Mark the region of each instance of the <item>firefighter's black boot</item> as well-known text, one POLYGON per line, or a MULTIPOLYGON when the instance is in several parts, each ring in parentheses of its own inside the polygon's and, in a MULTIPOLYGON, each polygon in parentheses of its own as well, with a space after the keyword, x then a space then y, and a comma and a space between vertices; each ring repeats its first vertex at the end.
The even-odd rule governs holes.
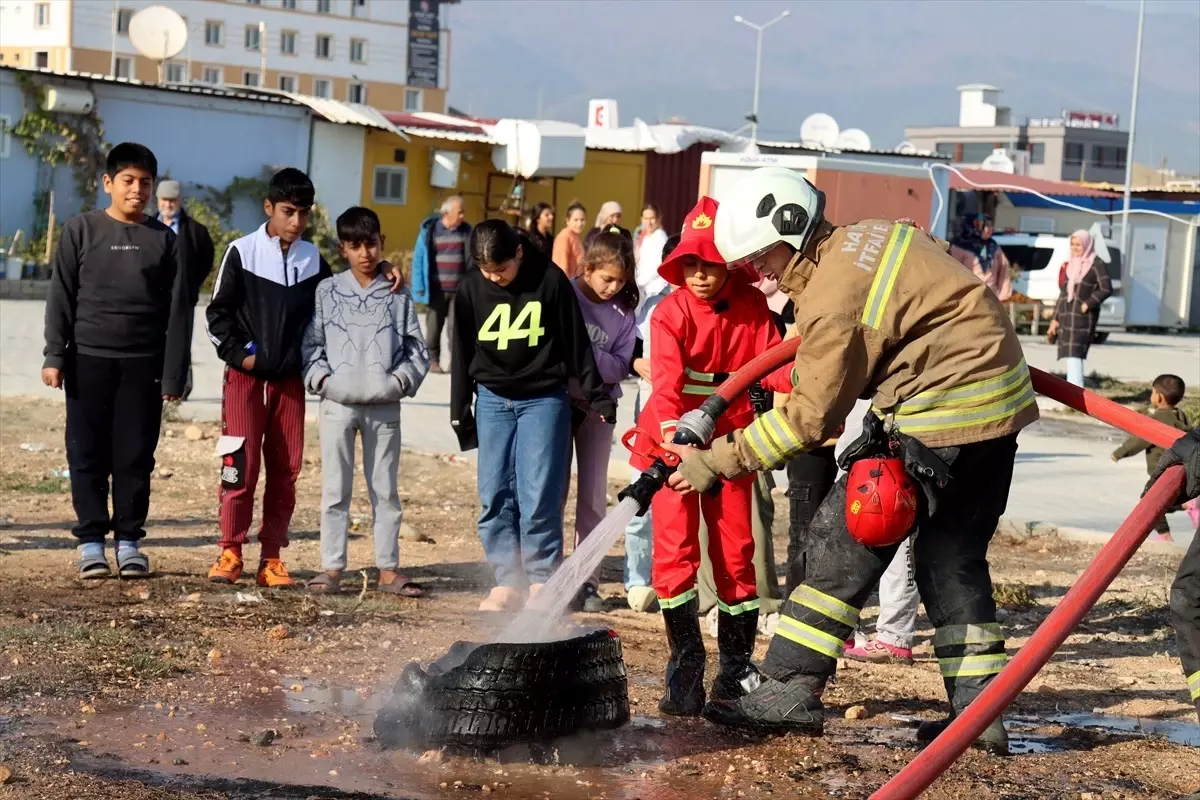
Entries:
POLYGON ((761 683, 761 675, 751 661, 760 612, 756 609, 735 615, 727 613, 722 610, 718 612, 718 638, 720 670, 712 686, 710 697, 712 701, 734 702, 754 689, 761 683))
MULTIPOLYGON (((951 701, 951 714, 947 719, 931 722, 924 722, 917 728, 917 738, 920 743, 927 744, 941 734, 949 725, 983 690, 994 675, 990 676, 945 678, 944 682, 951 701)), ((1009 742, 1002 715, 993 720, 975 740, 971 746, 994 755, 1009 755, 1009 742)))
POLYGON ((674 716, 698 716, 705 705, 704 674, 706 656, 698 616, 698 600, 694 598, 683 604, 662 611, 670 649, 670 655, 666 670, 666 691, 659 703, 659 709, 662 713, 674 716))
POLYGON ((824 708, 819 696, 824 687, 824 679, 817 676, 799 674, 785 683, 763 674, 759 685, 735 701, 713 701, 704 707, 704 717, 709 721, 726 727, 758 733, 822 735, 823 731, 824 708))

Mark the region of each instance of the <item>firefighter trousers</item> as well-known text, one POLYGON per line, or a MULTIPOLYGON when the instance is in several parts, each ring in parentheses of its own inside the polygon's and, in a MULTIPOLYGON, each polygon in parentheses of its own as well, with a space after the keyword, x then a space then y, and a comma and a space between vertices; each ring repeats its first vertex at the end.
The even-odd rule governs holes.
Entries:
POLYGON ((660 490, 652 500, 653 530, 652 582, 663 610, 681 605, 698 596, 697 577, 701 559, 699 529, 702 514, 708 530, 708 550, 719 609, 734 615, 758 609, 751 516, 754 474, 734 481, 724 480, 716 492, 683 496, 669 489, 660 490))
POLYGON ((1177 644, 1191 699, 1200 713, 1200 529, 1198 529, 1181 563, 1176 577, 1171 587, 1170 602, 1172 621, 1176 631, 1177 644))
MULTIPOLYGON (((988 545, 1006 506, 1016 450, 1016 435, 985 442, 934 450, 950 467, 951 481, 940 493, 934 515, 920 518, 913 543, 916 583, 930 620, 935 627, 934 648, 950 698, 954 700, 956 683, 973 684, 973 694, 1006 664, 1003 635, 997 623, 990 576, 986 558, 988 545)), ((851 539, 844 518, 847 478, 843 474, 820 507, 809 529, 804 579, 788 597, 761 671, 782 682, 805 675, 822 682, 834 673, 845 642, 857 625, 860 611, 899 547, 868 548, 851 539)))

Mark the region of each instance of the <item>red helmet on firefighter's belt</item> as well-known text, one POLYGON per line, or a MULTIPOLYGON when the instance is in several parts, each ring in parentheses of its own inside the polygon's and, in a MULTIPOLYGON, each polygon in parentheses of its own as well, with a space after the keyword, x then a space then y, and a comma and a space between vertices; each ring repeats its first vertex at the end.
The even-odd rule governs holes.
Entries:
POLYGON ((845 514, 846 523, 850 534, 855 540, 869 547, 889 546, 902 541, 911 531, 916 521, 918 506, 918 490, 913 480, 905 471, 902 460, 897 458, 864 458, 853 463, 848 474, 845 514))

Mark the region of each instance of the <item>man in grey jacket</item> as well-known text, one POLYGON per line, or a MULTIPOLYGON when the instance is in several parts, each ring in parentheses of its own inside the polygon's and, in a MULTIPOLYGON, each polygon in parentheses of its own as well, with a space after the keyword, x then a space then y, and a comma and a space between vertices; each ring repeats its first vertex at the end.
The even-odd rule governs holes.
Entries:
POLYGON ((397 482, 401 446, 400 399, 414 396, 429 369, 429 354, 422 336, 412 297, 406 289, 392 293, 391 282, 378 273, 383 240, 377 215, 369 209, 354 206, 337 219, 340 250, 351 269, 324 280, 317 286, 313 318, 301 344, 306 390, 322 398, 319 424, 322 467, 321 551, 324 571, 308 584, 311 591, 337 591, 347 559, 347 543, 356 433, 362 434, 364 466, 373 513, 376 566, 380 569, 379 590, 410 597, 422 596, 423 590, 398 571, 401 514, 397 482))

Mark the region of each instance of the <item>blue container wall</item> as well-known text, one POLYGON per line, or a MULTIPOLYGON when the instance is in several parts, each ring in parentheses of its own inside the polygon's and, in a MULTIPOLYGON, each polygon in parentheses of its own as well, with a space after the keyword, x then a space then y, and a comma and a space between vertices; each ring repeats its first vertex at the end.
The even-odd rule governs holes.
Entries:
MULTIPOLYGON (((89 88, 95 95, 107 142, 137 141, 150 147, 158 158, 159 172, 183 183, 187 192, 194 183, 223 189, 236 177, 258 177, 265 167, 294 166, 307 169, 312 113, 305 107, 238 100, 116 84, 92 83, 89 88)), ((0 234, 9 235, 17 228, 29 229, 32 223, 31 200, 37 173, 35 160, 14 142, 6 159, 0 159, 0 234)), ((10 72, 0 70, 0 113, 15 121, 21 117, 24 99, 10 72)), ((60 221, 77 212, 81 204, 74 194, 70 171, 60 169, 56 182, 56 214, 60 221)), ((241 202, 236 206, 233 224, 247 231, 263 221, 261 202, 241 202)), ((66 85, 82 88, 86 83, 63 80, 66 85)), ((101 208, 107 203, 101 191, 99 201, 101 208)))

